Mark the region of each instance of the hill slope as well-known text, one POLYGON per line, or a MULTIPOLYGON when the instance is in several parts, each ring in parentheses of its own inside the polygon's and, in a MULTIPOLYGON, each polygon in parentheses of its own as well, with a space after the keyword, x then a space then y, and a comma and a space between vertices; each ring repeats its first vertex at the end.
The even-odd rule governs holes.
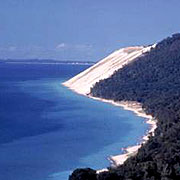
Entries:
POLYGON ((137 47, 133 47, 123 48, 114 52, 94 65, 76 76, 69 80, 63 83, 63 84, 76 92, 80 94, 86 95, 90 93, 90 89, 95 83, 101 81, 99 80, 105 79, 109 77, 117 70, 121 68, 126 64, 127 64, 132 61, 136 58, 140 56, 144 53, 150 50, 152 46, 145 47, 141 46, 135 46, 137 47))
POLYGON ((110 77, 100 81, 92 88, 90 93, 92 96, 99 97, 116 101, 136 101, 142 104, 145 111, 149 114, 158 119, 157 128, 154 136, 150 136, 149 141, 140 148, 136 156, 131 157, 125 161, 125 163, 115 168, 110 168, 108 172, 103 172, 97 175, 96 176, 95 171, 88 169, 83 169, 77 170, 70 176, 70 180, 86 179, 97 180, 173 180, 180 179, 180 34, 176 34, 164 40, 157 44, 155 48, 141 56, 117 71, 110 77))

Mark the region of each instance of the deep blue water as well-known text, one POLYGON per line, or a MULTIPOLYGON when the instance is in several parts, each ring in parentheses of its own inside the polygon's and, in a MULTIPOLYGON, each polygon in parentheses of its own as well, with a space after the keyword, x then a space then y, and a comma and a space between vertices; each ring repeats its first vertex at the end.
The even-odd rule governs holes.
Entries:
POLYGON ((121 153, 121 148, 137 143, 145 132, 147 127, 142 118, 135 116, 132 112, 123 110, 121 108, 87 98, 76 94, 60 84, 66 80, 90 66, 86 65, 71 65, 49 64, 0 64, 0 179, 5 180, 65 180, 72 169, 79 167, 90 167, 100 169, 109 166, 108 156, 121 153))

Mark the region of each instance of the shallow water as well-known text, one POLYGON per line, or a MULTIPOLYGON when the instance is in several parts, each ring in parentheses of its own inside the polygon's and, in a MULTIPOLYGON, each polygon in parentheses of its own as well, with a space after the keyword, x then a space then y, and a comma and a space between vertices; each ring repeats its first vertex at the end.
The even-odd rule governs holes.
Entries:
POLYGON ((100 169, 109 166, 109 162, 106 158, 110 155, 115 155, 121 153, 121 148, 135 144, 138 142, 147 129, 147 125, 142 118, 135 116, 132 112, 124 110, 118 107, 81 96, 62 86, 61 83, 90 66, 86 65, 69 65, 51 64, 47 65, 31 64, 0 64, 0 71, 0 129, 0 179, 15 180, 62 180, 67 179, 69 174, 74 168, 81 167, 90 167, 100 169))

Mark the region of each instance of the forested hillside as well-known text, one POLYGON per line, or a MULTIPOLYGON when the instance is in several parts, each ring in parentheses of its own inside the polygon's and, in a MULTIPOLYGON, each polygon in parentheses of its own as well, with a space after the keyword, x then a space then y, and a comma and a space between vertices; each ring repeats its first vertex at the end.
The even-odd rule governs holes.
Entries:
POLYGON ((95 180, 153 180, 176 180, 180 179, 180 34, 176 34, 164 40, 157 44, 150 52, 143 54, 143 55, 114 73, 110 78, 103 80, 95 84, 95 85, 91 90, 91 96, 100 97, 106 99, 112 99, 115 101, 136 101, 142 103, 143 107, 147 114, 150 114, 158 120, 158 126, 155 132, 155 136, 150 136, 149 141, 140 148, 136 156, 130 158, 122 165, 114 169, 110 168, 109 172, 105 172, 95 175, 95 171, 90 169, 76 170, 70 178, 70 180, 77 180, 79 179, 86 180, 90 179, 95 180))

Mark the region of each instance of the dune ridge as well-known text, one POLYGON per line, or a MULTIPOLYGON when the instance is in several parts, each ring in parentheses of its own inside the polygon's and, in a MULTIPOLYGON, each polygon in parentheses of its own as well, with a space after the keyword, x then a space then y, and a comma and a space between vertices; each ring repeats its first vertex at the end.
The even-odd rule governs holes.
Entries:
POLYGON ((116 51, 111 54, 105 58, 101 60, 89 68, 67 81, 62 84, 64 85, 76 92, 83 95, 88 95, 90 92, 90 88, 97 82, 101 80, 109 77, 117 70, 121 68, 126 64, 131 62, 144 53, 150 51, 150 50, 154 45, 152 46, 148 46, 146 47, 142 46, 138 46, 123 48, 116 51))

